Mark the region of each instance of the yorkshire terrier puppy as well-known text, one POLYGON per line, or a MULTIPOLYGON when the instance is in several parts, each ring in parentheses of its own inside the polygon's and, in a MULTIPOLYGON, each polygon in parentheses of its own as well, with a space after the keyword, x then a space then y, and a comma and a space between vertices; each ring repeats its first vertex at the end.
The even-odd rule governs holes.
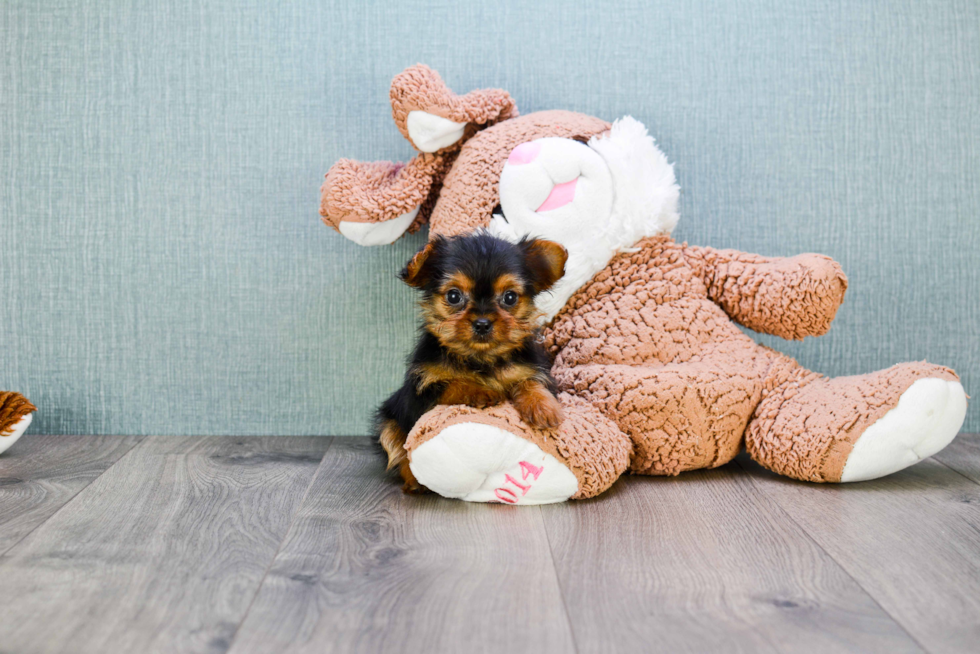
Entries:
POLYGON ((425 492, 410 470, 404 445, 409 432, 422 415, 438 404, 462 404, 482 408, 509 400, 527 424, 541 428, 556 428, 562 420, 561 406, 555 397, 556 385, 550 374, 551 359, 537 339, 539 314, 533 302, 537 295, 549 289, 563 275, 567 254, 563 246, 547 240, 525 239, 515 245, 481 231, 471 235, 449 238, 437 237, 416 254, 400 274, 402 280, 422 293, 420 302, 424 319, 419 341, 411 357, 403 386, 383 403, 376 414, 376 433, 388 456, 388 469, 399 466, 406 493, 425 492))

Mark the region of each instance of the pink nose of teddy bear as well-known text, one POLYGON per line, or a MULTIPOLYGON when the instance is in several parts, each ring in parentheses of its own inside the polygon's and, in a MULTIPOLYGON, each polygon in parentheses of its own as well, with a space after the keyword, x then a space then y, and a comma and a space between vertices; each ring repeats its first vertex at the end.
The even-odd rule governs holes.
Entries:
POLYGON ((519 145, 509 154, 508 161, 508 165, 520 165, 530 163, 537 157, 542 146, 538 143, 532 142, 527 142, 519 145))

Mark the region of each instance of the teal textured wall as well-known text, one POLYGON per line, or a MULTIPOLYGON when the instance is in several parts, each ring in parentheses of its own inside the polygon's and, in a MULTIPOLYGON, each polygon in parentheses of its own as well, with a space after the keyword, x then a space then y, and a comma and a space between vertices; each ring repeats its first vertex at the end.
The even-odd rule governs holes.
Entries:
MULTIPOLYGON (((405 159, 412 153, 391 122, 386 96, 391 76, 420 60, 436 68, 457 92, 494 85, 510 90, 523 112, 563 107, 611 119, 629 113, 646 123, 673 162, 682 188, 680 240, 776 255, 818 250, 838 259, 851 279, 847 299, 829 336, 799 344, 765 340, 830 375, 860 373, 914 358, 954 365, 975 397, 980 391, 980 8, 976 0, 785 1, 772 0, 599 3, 579 0, 340 2, 7 2, 0 5, 0 387, 23 391, 39 405, 34 431, 67 433, 246 434, 365 434, 370 407, 396 386, 414 331, 413 298, 394 273, 423 240, 420 234, 382 249, 361 249, 318 223, 318 186, 327 167, 339 157, 405 159)), ((980 403, 974 402, 966 428, 980 431, 980 403)))

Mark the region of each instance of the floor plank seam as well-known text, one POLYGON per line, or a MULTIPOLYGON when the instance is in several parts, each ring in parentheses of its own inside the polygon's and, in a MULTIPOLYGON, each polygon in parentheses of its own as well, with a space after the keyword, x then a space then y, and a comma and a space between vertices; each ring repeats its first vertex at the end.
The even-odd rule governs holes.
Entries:
POLYGON ((237 625, 225 651, 230 652, 235 645, 239 634, 243 625, 247 619, 262 589, 269 574, 291 533, 296 522, 297 516, 303 508, 315 481, 319 475, 321 467, 325 458, 336 442, 337 437, 330 437, 330 442, 324 451, 317 469, 311 477, 302 497, 299 501, 281 540, 262 576, 250 601, 237 625))
POLYGON ((752 484, 760 494, 767 498, 780 512, 787 519, 799 529, 801 534, 838 566, 843 573, 854 582, 881 611, 886 615, 924 652, 932 653, 923 643, 910 632, 899 618, 894 615, 883 606, 875 595, 854 576, 844 563, 839 560, 823 547, 810 533, 807 529, 782 507, 777 500, 770 496, 741 461, 735 460, 736 464, 748 475, 752 484))
POLYGON ((552 544, 550 534, 540 506, 536 507, 542 528, 545 534, 557 586, 561 597, 563 613, 565 614, 570 636, 572 640, 573 647, 576 654, 580 651, 569 611, 565 594, 565 590, 561 582, 561 576, 559 575, 552 544))
POLYGON ((952 466, 941 460, 935 457, 930 457, 935 461, 960 476, 966 479, 973 484, 980 485, 980 482, 961 472, 952 466))
MULTIPOLYGON (((47 523, 67 507, 83 492, 121 461, 132 454, 133 451, 147 440, 147 436, 135 436, 136 440, 130 448, 121 456, 112 463, 104 470, 94 477, 76 492, 50 515, 32 528, 19 539, 8 547, 0 552, 0 565, 2 565, 2 558, 11 551, 23 542, 32 534, 47 523)), ((84 438, 84 436, 79 436, 79 438, 84 438)))

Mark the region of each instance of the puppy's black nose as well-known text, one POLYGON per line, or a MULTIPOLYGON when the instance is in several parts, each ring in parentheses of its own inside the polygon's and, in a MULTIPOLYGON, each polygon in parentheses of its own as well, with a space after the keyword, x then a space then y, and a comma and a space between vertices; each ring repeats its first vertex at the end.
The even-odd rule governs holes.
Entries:
POLYGON ((479 318, 473 322, 473 330, 478 335, 488 335, 492 329, 493 325, 491 321, 485 318, 479 318))

